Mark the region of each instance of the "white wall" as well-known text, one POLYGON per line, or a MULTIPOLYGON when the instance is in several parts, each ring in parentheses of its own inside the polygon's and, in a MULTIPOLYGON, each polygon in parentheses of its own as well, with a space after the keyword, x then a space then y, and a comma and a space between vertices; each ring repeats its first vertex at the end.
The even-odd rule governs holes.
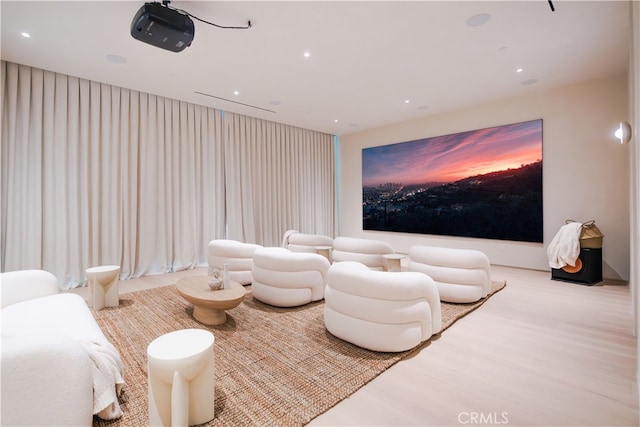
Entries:
MULTIPOLYGON (((631 271, 630 286, 633 299, 633 312, 635 320, 634 336, 638 337, 640 329, 640 202, 639 190, 640 186, 640 139, 637 134, 640 130, 640 79, 638 75, 640 71, 640 3, 634 1, 631 6, 632 40, 630 52, 629 81, 630 112, 628 116, 633 129, 630 145, 631 180, 630 191, 631 231, 631 271)), ((638 396, 640 401, 640 357, 637 357, 637 365, 636 380, 638 388, 638 396)), ((636 356, 640 355, 640 340, 637 340, 637 351, 636 356)))
POLYGON ((493 264, 550 271, 546 251, 547 246, 567 218, 582 222, 594 219, 605 236, 603 250, 603 277, 612 279, 629 280, 629 146, 617 144, 613 138, 613 132, 618 122, 627 116, 627 81, 626 74, 595 81, 558 88, 530 95, 498 101, 459 111, 424 118, 343 136, 339 140, 339 235, 380 239, 389 242, 396 251, 406 253, 412 244, 426 244, 460 248, 471 248, 485 251, 493 264), (371 147, 530 120, 543 118, 543 168, 544 244, 399 233, 362 231, 362 208, 361 149, 371 147))

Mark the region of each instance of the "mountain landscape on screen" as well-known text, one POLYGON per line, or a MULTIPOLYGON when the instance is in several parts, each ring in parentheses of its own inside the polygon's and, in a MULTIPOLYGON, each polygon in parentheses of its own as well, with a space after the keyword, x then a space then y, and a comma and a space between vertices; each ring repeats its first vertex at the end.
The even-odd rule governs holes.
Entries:
POLYGON ((533 242, 543 242, 542 190, 542 119, 526 122, 383 146, 363 149, 363 230, 372 230, 533 242))

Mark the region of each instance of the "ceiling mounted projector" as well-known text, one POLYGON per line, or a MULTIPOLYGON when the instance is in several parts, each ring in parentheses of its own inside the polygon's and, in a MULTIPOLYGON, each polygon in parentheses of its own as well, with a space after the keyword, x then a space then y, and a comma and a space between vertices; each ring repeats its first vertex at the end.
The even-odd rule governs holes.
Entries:
POLYGON ((144 4, 139 10, 134 17, 131 26, 131 35, 136 39, 151 45, 174 52, 180 52, 190 45, 194 38, 195 32, 195 27, 193 21, 187 14, 157 2, 150 2, 144 4))

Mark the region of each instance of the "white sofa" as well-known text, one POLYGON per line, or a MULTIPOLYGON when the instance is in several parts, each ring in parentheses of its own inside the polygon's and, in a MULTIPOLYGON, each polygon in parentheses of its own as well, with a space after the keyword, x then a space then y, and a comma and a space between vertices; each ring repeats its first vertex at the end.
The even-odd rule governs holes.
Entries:
POLYGON ((431 277, 437 285, 442 301, 457 303, 467 303, 474 302, 486 297, 491 288, 491 276, 489 259, 484 253, 476 250, 447 248, 419 245, 412 245, 409 250, 410 259, 407 270, 425 273, 431 277))
POLYGON ((408 350, 415 347, 435 334, 441 331, 442 325, 441 306, 437 288, 432 279, 422 273, 412 272, 388 272, 373 270, 358 262, 342 262, 332 264, 327 273, 327 285, 325 291, 325 305, 324 318, 326 329, 335 336, 363 348, 381 352, 398 352, 408 350))
POLYGON ((387 243, 383 241, 371 239, 339 236, 334 239, 332 256, 333 262, 354 261, 364 264, 370 268, 377 269, 385 269, 386 262, 383 256, 389 254, 394 254, 393 248, 387 243))
POLYGON ((261 248, 261 245, 246 243, 228 239, 216 239, 209 242, 208 247, 208 264, 209 268, 215 268, 222 271, 226 262, 228 265, 230 279, 244 285, 249 285, 252 281, 253 255, 256 249, 261 248))
POLYGON ((123 415, 117 399, 123 382, 123 368, 119 353, 104 335, 82 297, 72 293, 60 293, 56 277, 41 269, 0 273, 0 287, 2 300, 1 391, 1 425, 12 426, 22 425, 91 426, 94 414, 106 419, 114 419, 123 415))
POLYGON ((310 252, 315 253, 318 247, 333 247, 333 238, 320 234, 313 234, 301 233, 295 230, 288 230, 285 234, 283 239, 282 246, 294 252, 310 252))
POLYGON ((302 252, 292 252, 288 249, 276 247, 265 247, 255 251, 254 256, 253 279, 252 292, 255 299, 274 306, 283 307, 290 307, 302 305, 323 299, 326 280, 326 274, 330 264, 326 258, 318 254, 302 252))

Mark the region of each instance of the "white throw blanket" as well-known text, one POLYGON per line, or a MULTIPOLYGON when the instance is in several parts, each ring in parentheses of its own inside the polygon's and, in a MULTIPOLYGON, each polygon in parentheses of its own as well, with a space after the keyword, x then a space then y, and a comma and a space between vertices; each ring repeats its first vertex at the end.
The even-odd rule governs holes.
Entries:
POLYGON ((117 349, 111 344, 107 342, 100 342, 82 341, 83 346, 87 349, 90 358, 92 362, 92 371, 94 394, 94 413, 103 419, 115 419, 121 417, 123 414, 118 401, 118 396, 120 395, 124 381, 122 377, 123 369, 123 364, 117 349))
POLYGON ((547 252, 550 267, 558 269, 567 265, 574 266, 579 256, 580 250, 580 244, 579 240, 583 223, 575 222, 571 222, 561 227, 547 248, 547 252))

